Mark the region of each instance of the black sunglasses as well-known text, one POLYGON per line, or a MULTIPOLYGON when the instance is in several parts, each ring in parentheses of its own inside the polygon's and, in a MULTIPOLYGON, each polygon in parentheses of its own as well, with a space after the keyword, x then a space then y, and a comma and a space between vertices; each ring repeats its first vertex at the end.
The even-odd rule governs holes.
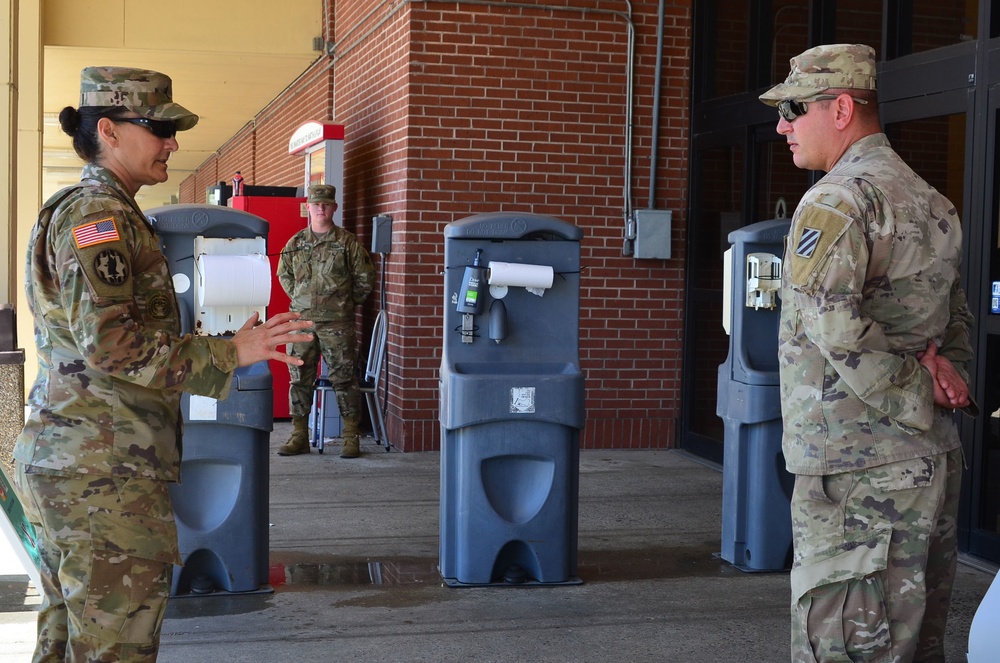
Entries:
POLYGON ((119 118, 113 121, 119 123, 128 123, 138 125, 146 128, 155 136, 162 139, 167 139, 172 138, 176 135, 177 131, 175 122, 171 120, 157 120, 141 118, 119 118))
MULTIPOLYGON (((777 105, 777 109, 779 114, 785 121, 790 122, 807 113, 807 104, 815 101, 819 101, 836 99, 839 95, 828 94, 824 95, 820 94, 805 101, 787 99, 779 101, 777 105)), ((851 97, 856 103, 867 104, 866 100, 860 99, 855 97, 851 97)))

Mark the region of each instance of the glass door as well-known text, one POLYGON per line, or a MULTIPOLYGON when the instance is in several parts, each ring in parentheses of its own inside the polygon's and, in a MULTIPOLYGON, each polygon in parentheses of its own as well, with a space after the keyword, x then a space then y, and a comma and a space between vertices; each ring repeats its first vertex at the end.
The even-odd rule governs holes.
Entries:
POLYGON ((692 194, 699 202, 693 207, 697 212, 697 218, 692 220, 692 226, 698 229, 691 234, 689 246, 688 275, 684 371, 685 396, 683 400, 684 424, 680 444, 681 448, 718 463, 722 462, 724 429, 722 419, 716 414, 718 370, 727 357, 729 340, 722 326, 723 253, 728 247, 728 233, 742 226, 744 198, 743 189, 743 173, 745 166, 743 132, 731 132, 712 139, 695 151, 692 182, 696 183, 692 194))
POLYGON ((810 187, 812 174, 795 167, 785 139, 776 133, 777 113, 769 109, 763 115, 774 115, 773 121, 738 131, 722 132, 698 140, 695 152, 692 196, 699 216, 694 220, 690 246, 688 300, 686 319, 684 424, 680 447, 719 464, 723 459, 724 423, 717 413, 719 368, 728 356, 730 340, 723 327, 723 255, 729 247, 729 233, 747 225, 779 217, 790 217, 803 193, 810 187))
POLYGON ((987 164, 983 174, 983 182, 977 187, 984 199, 982 203, 984 210, 980 233, 973 240, 977 250, 971 252, 977 269, 969 289, 970 305, 978 320, 976 381, 981 415, 971 436, 967 435, 965 449, 970 470, 966 478, 960 528, 966 553, 1000 562, 1000 164, 998 160, 1000 153, 1000 82, 989 86, 986 119, 983 158, 987 164))

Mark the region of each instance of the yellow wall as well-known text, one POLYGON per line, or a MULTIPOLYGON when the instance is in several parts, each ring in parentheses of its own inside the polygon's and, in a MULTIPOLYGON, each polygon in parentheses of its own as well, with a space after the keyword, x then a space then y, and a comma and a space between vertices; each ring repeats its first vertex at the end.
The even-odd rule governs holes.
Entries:
POLYGON ((16 38, 17 0, 0 0, 0 28, 7 36, 8 48, 0 52, 0 74, 3 78, 0 93, 0 131, 2 135, 0 142, 0 163, 2 167, 0 182, 0 211, 4 220, 2 235, 5 241, 0 251, 0 303, 12 303, 14 299, 14 290, 11 277, 16 235, 14 222, 16 199, 15 175, 16 153, 15 133, 17 94, 15 63, 17 42, 16 38))
POLYGON ((17 204, 17 249, 15 257, 19 344, 25 351, 25 389, 29 390, 34 377, 37 364, 32 325, 24 292, 25 272, 25 250, 26 242, 41 202, 42 116, 42 73, 43 63, 41 34, 42 12, 39 3, 30 0, 20 3, 19 38, 19 64, 20 90, 18 106, 17 141, 18 152, 16 178, 18 195, 17 204))
POLYGON ((120 65, 155 69, 172 75, 177 100, 202 116, 198 127, 184 135, 181 152, 171 159, 171 192, 147 186, 136 199, 146 209, 170 202, 178 184, 314 61, 313 38, 321 36, 323 4, 320 0, 247 0, 237 3, 210 3, 203 0, 174 0, 166 12, 162 4, 119 0, 82 3, 78 0, 0 0, 0 32, 5 33, 9 47, 0 57, 0 167, 0 304, 14 303, 18 314, 18 345, 25 350, 25 386, 29 390, 37 367, 32 326, 24 293, 25 250, 30 231, 45 196, 78 179, 82 163, 73 153, 69 138, 60 132, 56 118, 62 106, 78 104, 79 69, 93 65, 120 65))
POLYGON ((26 385, 33 378, 36 361, 31 323, 24 294, 24 245, 39 205, 41 174, 41 12, 39 3, 34 1, 0 0, 2 30, 6 35, 9 48, 4 54, 0 71, 5 76, 0 105, 0 122, 4 138, 0 143, 0 162, 3 174, 0 189, 1 234, 6 238, 0 257, 0 303, 14 303, 18 314, 18 345, 26 350, 26 385))

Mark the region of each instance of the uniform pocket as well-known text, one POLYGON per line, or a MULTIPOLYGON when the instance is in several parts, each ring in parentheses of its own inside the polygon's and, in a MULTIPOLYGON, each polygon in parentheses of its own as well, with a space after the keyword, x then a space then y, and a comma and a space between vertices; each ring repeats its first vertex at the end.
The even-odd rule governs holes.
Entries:
POLYGON ((885 528, 876 531, 869 539, 818 552, 800 562, 791 573, 793 603, 799 628, 804 628, 814 655, 819 660, 843 660, 872 662, 891 661, 892 646, 885 592, 882 575, 886 568, 891 529, 885 528))
POLYGON ((871 663, 888 663, 894 660, 892 653, 891 639, 884 586, 879 575, 872 575, 864 578, 855 578, 844 582, 821 586, 809 591, 796 606, 800 622, 806 625, 810 650, 815 660, 829 661, 838 660, 871 663))
POLYGON ((904 461, 899 461, 867 470, 868 481, 874 490, 885 493, 926 487, 931 485, 934 477, 935 466, 932 457, 922 457, 904 461))
POLYGON ((91 561, 89 589, 83 613, 83 630, 102 639, 124 643, 146 643, 151 641, 161 624, 169 592, 173 564, 180 564, 175 525, 172 521, 145 516, 96 508, 90 515, 93 557, 91 561))

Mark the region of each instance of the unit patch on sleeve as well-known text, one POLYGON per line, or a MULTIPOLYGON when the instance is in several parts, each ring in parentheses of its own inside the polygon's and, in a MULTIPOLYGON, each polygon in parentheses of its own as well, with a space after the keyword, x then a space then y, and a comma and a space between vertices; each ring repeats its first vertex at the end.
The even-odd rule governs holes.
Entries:
POLYGON ((821 230, 813 228, 804 228, 799 240, 798 246, 795 251, 795 255, 805 258, 811 257, 817 246, 820 238, 822 234, 821 230))
POLYGON ((83 224, 75 227, 72 231, 78 249, 102 243, 117 241, 120 239, 114 217, 107 217, 107 218, 83 224))
POLYGON ((829 258, 839 240, 853 223, 851 217, 834 208, 823 205, 811 205, 802 211, 791 231, 790 244, 794 249, 791 258, 790 276, 792 285, 810 290, 817 287, 831 263, 829 258))
POLYGON ((129 279, 129 266, 125 258, 119 251, 112 249, 101 250, 94 258, 93 263, 94 272, 100 281, 109 286, 121 286, 129 279))

